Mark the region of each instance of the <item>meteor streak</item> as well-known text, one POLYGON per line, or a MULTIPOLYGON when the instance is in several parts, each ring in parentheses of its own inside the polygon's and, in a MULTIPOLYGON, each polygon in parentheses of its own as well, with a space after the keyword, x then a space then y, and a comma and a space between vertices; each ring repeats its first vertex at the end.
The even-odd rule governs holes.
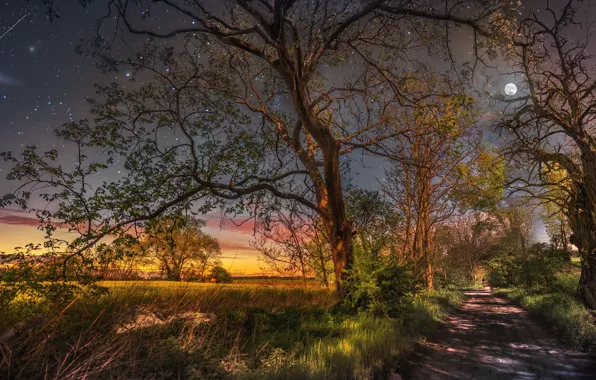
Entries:
POLYGON ((22 17, 13 25, 5 32, 0 36, 0 40, 5 36, 14 28, 29 14, 26 14, 22 17))

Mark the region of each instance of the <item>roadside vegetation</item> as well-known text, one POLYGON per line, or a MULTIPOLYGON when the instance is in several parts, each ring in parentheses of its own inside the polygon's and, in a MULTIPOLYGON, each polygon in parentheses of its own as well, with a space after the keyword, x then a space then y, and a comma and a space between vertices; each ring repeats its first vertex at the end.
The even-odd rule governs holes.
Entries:
POLYGON ((554 332, 565 342, 574 347, 588 351, 596 351, 596 315, 584 306, 577 297, 577 286, 579 279, 579 269, 572 264, 565 266, 564 270, 559 271, 539 287, 514 286, 514 284, 500 284, 509 287, 497 288, 493 290, 494 294, 505 297, 527 310, 538 321, 554 332))
POLYGON ((61 303, 52 302, 28 292, 22 293, 0 309, 0 331, 5 332, 0 343, 3 354, 0 369, 3 378, 20 379, 45 378, 74 379, 84 377, 96 379, 117 378, 255 379, 260 378, 320 379, 381 378, 396 370, 396 361, 435 328, 450 306, 456 305, 462 297, 456 292, 423 293, 403 308, 399 316, 375 315, 368 313, 352 313, 337 305, 335 294, 323 288, 264 287, 252 285, 229 285, 134 281, 130 282, 103 282, 106 289, 100 296, 87 294, 84 289, 61 303))

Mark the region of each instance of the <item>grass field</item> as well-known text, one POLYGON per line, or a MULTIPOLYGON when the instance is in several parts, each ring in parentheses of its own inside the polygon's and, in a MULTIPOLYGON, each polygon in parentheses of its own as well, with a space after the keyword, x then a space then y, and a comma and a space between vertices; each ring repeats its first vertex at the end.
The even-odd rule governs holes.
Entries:
POLYGON ((234 278, 234 284, 260 285, 261 286, 276 286, 295 287, 320 288, 324 288, 319 282, 311 278, 307 278, 305 282, 301 279, 291 278, 293 279, 287 279, 276 277, 269 278, 255 277, 244 277, 240 278, 234 278))
MULTIPOLYGON (((306 283, 306 288, 326 288, 314 279, 307 279, 305 283, 302 279, 290 279, 275 277, 268 278, 266 277, 242 277, 240 278, 234 278, 232 284, 226 284, 229 285, 250 285, 284 287, 299 287, 304 288, 306 283)), ((180 282, 161 280, 132 281, 120 280, 115 281, 102 281, 99 283, 109 287, 118 287, 134 285, 155 286, 189 287, 213 286, 213 283, 191 282, 180 282)))
POLYGON ((396 358, 410 351, 414 344, 435 328, 449 306, 461 301, 458 292, 435 293, 418 296, 411 307, 398 318, 382 318, 346 313, 336 306, 336 296, 322 287, 262 286, 243 283, 226 285, 159 281, 135 282, 114 281, 100 283, 109 290, 99 297, 81 296, 59 307, 48 304, 33 294, 22 294, 0 311, 0 342, 1 350, 0 378, 23 379, 75 379, 84 377, 90 379, 361 379, 383 378, 395 369, 396 358), (178 317, 190 312, 209 317, 198 322, 178 317), (122 326, 130 326, 131 320, 141 327, 122 330, 122 326))

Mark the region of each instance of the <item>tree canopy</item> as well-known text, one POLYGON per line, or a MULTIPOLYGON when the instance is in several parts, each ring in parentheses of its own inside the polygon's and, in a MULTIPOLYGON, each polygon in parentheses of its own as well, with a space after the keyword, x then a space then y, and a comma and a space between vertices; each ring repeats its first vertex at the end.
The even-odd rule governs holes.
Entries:
POLYGON ((228 200, 223 207, 229 212, 251 212, 266 203, 297 202, 318 214, 330 245, 337 287, 341 293, 344 271, 351 266, 353 226, 346 213, 342 176, 343 158, 358 150, 383 156, 383 145, 401 133, 392 126, 400 123, 394 108, 415 107, 419 99, 404 85, 412 75, 422 75, 427 69, 411 56, 424 49, 446 58, 464 79, 483 55, 494 56, 500 40, 512 32, 512 16, 517 10, 516 1, 474 1, 474 6, 459 0, 447 7, 436 7, 433 2, 387 1, 232 1, 223 3, 171 1, 150 2, 118 0, 107 3, 108 14, 97 22, 97 36, 81 48, 84 52, 97 58, 103 70, 131 70, 141 85, 125 89, 119 85, 98 86, 98 99, 89 101, 95 120, 71 123, 58 133, 75 146, 80 156, 74 173, 56 165, 57 151, 40 153, 29 147, 20 160, 7 153, 3 156, 16 164, 9 177, 25 183, 17 193, 4 198, 3 205, 15 203, 25 206, 28 196, 42 184, 61 189, 46 195, 47 200, 61 204, 59 212, 39 211, 50 231, 53 219, 62 219, 74 229, 86 224, 80 238, 68 244, 72 255, 80 255, 106 236, 120 233, 183 206, 206 212, 228 200), (473 37, 470 46, 476 53, 471 62, 458 62, 452 54, 449 32, 456 27, 467 28, 473 37), (87 179, 114 162, 115 155, 125 159, 125 176, 120 180, 91 188, 87 179), (137 34, 149 38, 144 48, 124 60, 112 53, 112 37, 132 41, 137 34), (151 15, 167 10, 189 20, 189 27, 154 28, 151 15), (87 147, 105 151, 104 162, 92 162, 84 152, 87 147), (142 85, 142 75, 153 76, 153 80, 142 85), (159 47, 155 41, 172 41, 167 47, 159 47))

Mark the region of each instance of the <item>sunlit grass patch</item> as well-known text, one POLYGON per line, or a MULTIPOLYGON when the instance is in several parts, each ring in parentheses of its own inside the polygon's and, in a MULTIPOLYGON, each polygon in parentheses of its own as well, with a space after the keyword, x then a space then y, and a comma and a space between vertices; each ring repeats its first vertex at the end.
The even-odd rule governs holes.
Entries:
POLYGON ((413 331, 407 331, 401 321, 392 319, 380 319, 363 316, 343 321, 342 326, 345 332, 341 337, 322 339, 311 345, 301 357, 302 362, 315 373, 323 374, 325 378, 372 378, 388 372, 393 359, 409 349, 419 338, 413 331))
POLYGON ((101 285, 108 287, 111 296, 117 299, 119 303, 132 305, 150 302, 156 304, 161 308, 184 307, 207 312, 218 312, 224 310, 232 310, 244 307, 257 307, 269 310, 277 310, 288 307, 303 307, 323 306, 330 307, 337 302, 335 294, 323 288, 311 288, 305 289, 298 287, 266 287, 255 285, 231 284, 186 283, 163 281, 134 282, 123 283, 115 281, 113 282, 102 282, 101 285))
POLYGON ((559 273, 556 277, 554 283, 552 284, 552 288, 557 291, 567 294, 571 296, 575 296, 577 292, 578 282, 579 284, 579 279, 580 273, 559 273))

